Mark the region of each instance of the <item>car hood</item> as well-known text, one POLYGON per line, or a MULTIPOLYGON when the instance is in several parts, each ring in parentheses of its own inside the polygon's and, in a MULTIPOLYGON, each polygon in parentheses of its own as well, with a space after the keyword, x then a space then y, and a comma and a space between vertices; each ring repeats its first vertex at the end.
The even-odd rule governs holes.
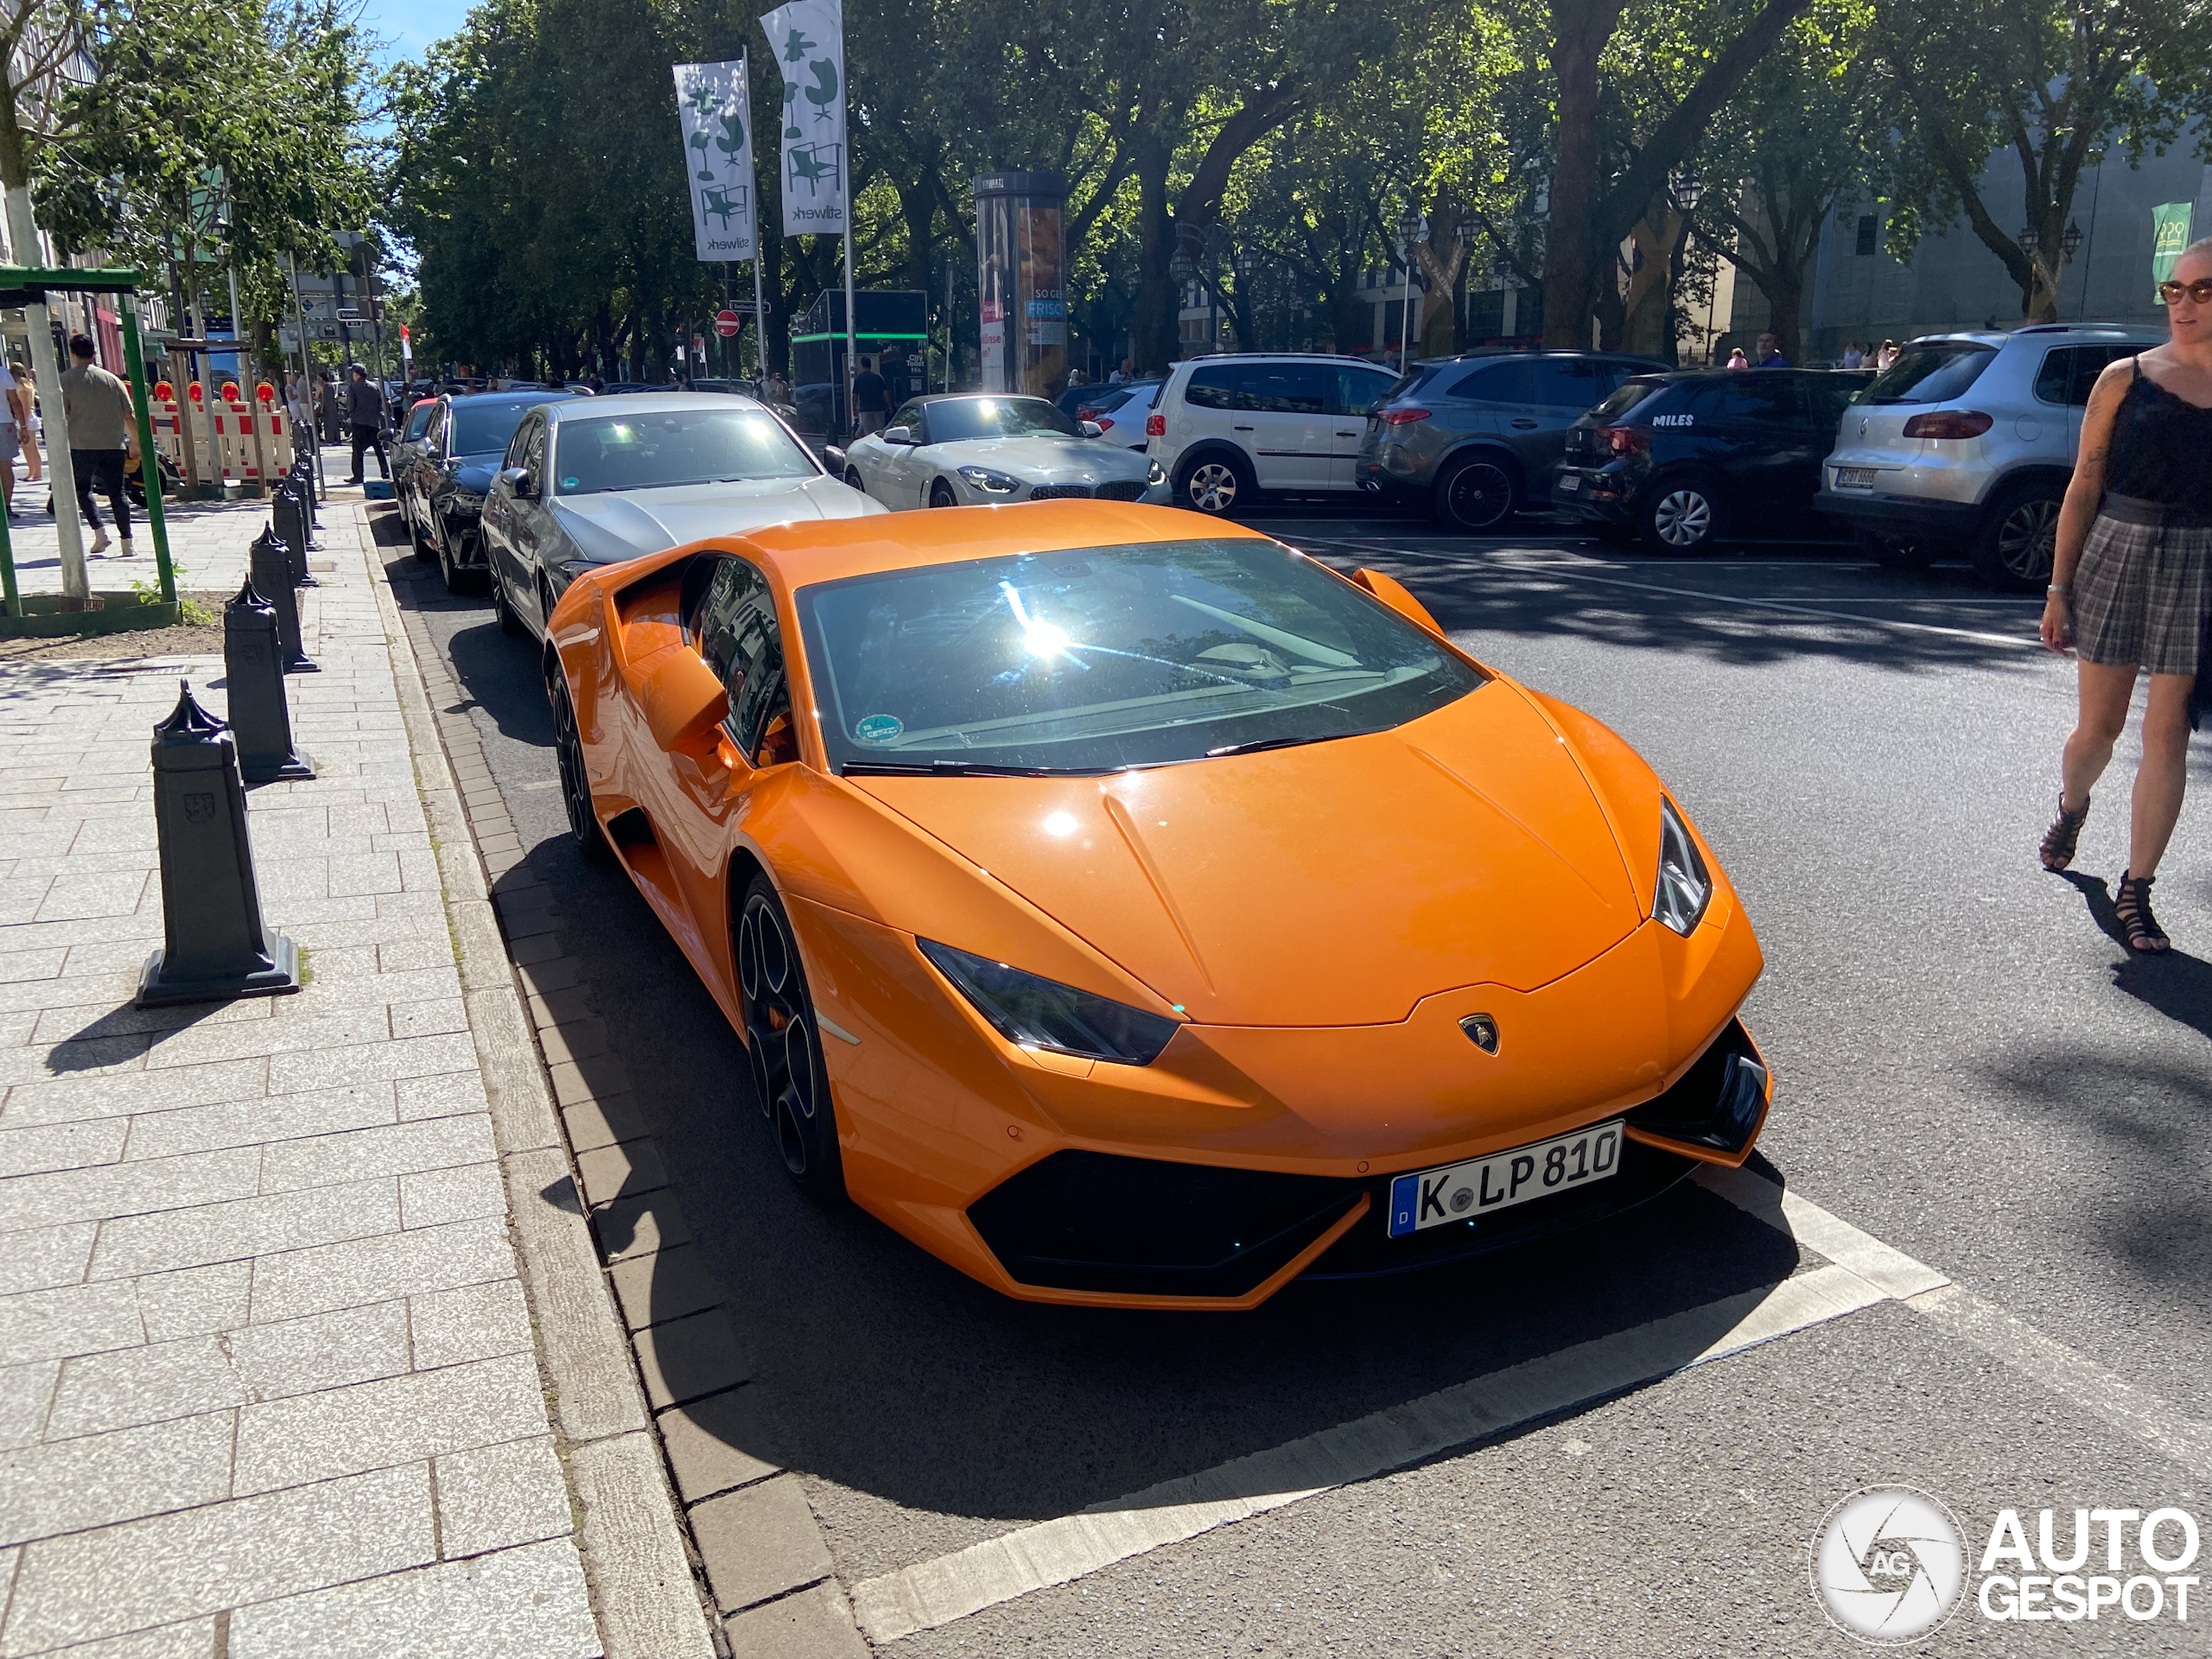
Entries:
POLYGON ((1029 482, 1096 484, 1116 480, 1142 480, 1147 476, 1148 461, 1121 446, 1102 440, 1051 435, 967 440, 928 446, 927 458, 944 469, 972 465, 989 467, 1014 474, 1029 482))
POLYGON ((735 534, 772 524, 867 516, 888 511, 880 504, 834 479, 815 478, 706 484, 553 498, 550 512, 558 527, 581 556, 601 563, 620 562, 712 536, 735 534))
POLYGON ((1525 694, 1495 681, 1448 707, 1389 733, 1087 779, 852 778, 848 780, 944 842, 1202 1023, 1243 1026, 1351 1026, 1401 1021, 1425 995, 1482 982, 1535 990, 1599 956, 1638 926, 1643 915, 1619 848, 1575 760, 1525 694))

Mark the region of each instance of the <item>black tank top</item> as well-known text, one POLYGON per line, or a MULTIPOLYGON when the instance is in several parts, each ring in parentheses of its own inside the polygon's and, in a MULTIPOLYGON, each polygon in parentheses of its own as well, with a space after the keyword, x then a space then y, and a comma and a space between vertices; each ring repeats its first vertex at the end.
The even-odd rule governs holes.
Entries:
POLYGON ((2194 406, 2143 374, 2138 359, 2133 363, 2133 376, 2115 416, 2105 486, 2109 493, 2190 510, 2191 513, 2212 515, 2212 410, 2194 406))

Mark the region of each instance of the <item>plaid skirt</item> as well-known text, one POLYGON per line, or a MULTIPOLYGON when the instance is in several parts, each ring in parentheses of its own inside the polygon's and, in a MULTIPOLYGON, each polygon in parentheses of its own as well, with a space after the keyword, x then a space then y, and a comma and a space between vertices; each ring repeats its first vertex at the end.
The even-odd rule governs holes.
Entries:
POLYGON ((2101 513, 2091 527, 2073 578, 2072 607, 2076 651, 2082 660, 2102 665, 2138 667, 2154 674, 2196 675, 2212 575, 2212 526, 2133 524, 2101 513))

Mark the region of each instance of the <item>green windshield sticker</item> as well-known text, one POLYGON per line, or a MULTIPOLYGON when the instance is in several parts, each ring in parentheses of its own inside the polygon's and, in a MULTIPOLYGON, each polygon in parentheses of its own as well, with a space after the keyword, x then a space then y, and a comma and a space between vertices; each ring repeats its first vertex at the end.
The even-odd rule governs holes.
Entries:
POLYGON ((581 481, 579 478, 575 476, 567 476, 563 480, 563 488, 571 490, 575 489, 579 486, 581 481))
POLYGON ((864 716, 856 724, 854 734, 861 741, 873 743, 886 743, 896 738, 904 731, 903 722, 895 716, 880 714, 864 716))

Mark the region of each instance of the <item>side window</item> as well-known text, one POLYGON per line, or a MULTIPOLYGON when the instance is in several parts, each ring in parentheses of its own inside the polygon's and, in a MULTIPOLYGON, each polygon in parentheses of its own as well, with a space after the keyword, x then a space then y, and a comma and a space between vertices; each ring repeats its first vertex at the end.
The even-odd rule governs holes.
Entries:
POLYGON ((1246 364, 1242 370, 1233 407, 1241 411, 1319 415, 1326 404, 1325 373, 1319 364, 1246 364))
POLYGON ((1230 408, 1235 396, 1237 371, 1230 365, 1199 366, 1192 372, 1184 391, 1184 401, 1191 407, 1225 410, 1230 408))
POLYGON ((730 632, 734 650, 733 670, 741 677, 733 690, 728 724, 741 752, 757 766, 797 758, 796 741, 789 722, 790 700, 781 646, 780 630, 771 592, 763 584, 738 608, 730 632), (780 733, 770 730, 778 715, 785 716, 780 733))
POLYGON ((1461 377, 1446 395, 1465 398, 1523 405, 1536 402, 1535 364, 1531 359, 1517 359, 1487 364, 1461 377))
POLYGON ((1367 370, 1339 365, 1335 373, 1333 413, 1363 416, 1385 394, 1394 383, 1391 376, 1367 370))
POLYGON ((1585 410, 1600 401, 1604 393, 1598 378, 1598 365, 1586 359, 1547 358, 1536 362, 1536 403, 1543 406, 1585 410))
POLYGON ((1721 410, 1724 418, 1748 423, 1783 423, 1797 426, 1806 421, 1805 407, 1800 386, 1793 378, 1779 375, 1763 375, 1746 372, 1723 387, 1726 396, 1721 410))
POLYGON ((2123 359, 2147 348, 2138 345, 2077 347, 2076 362, 2069 402, 2075 407, 2086 407, 2094 387, 2102 371, 2113 362, 2123 359))
POLYGON ((898 410, 887 424, 895 426, 906 426, 918 438, 922 436, 923 416, 918 404, 911 401, 898 410))
POLYGON ((2037 400, 2055 404, 2064 404, 2069 401, 2079 353, 2076 348, 2062 346, 2048 351, 2034 380, 2033 391, 2037 400))
POLYGON ((1804 388, 1809 402, 1811 423, 1815 427, 1833 433, 1840 425, 1845 412, 1859 387, 1856 380, 1840 377, 1833 380, 1825 378, 1809 383, 1804 388))
POLYGON ((424 435, 426 442, 432 451, 435 452, 441 449, 447 423, 448 406, 442 401, 434 406, 424 435))
POLYGON ((741 660, 737 640, 739 615, 753 599, 767 597, 765 579, 747 562, 734 557, 721 561, 690 626, 702 656, 727 687, 734 711, 742 684, 745 665, 741 660))
POLYGON ((404 435, 407 441, 417 440, 423 437, 432 416, 440 406, 435 404, 426 404, 411 411, 409 416, 404 435))
POLYGON ((501 461, 501 470, 528 466, 531 435, 537 417, 531 417, 519 424, 501 461))

